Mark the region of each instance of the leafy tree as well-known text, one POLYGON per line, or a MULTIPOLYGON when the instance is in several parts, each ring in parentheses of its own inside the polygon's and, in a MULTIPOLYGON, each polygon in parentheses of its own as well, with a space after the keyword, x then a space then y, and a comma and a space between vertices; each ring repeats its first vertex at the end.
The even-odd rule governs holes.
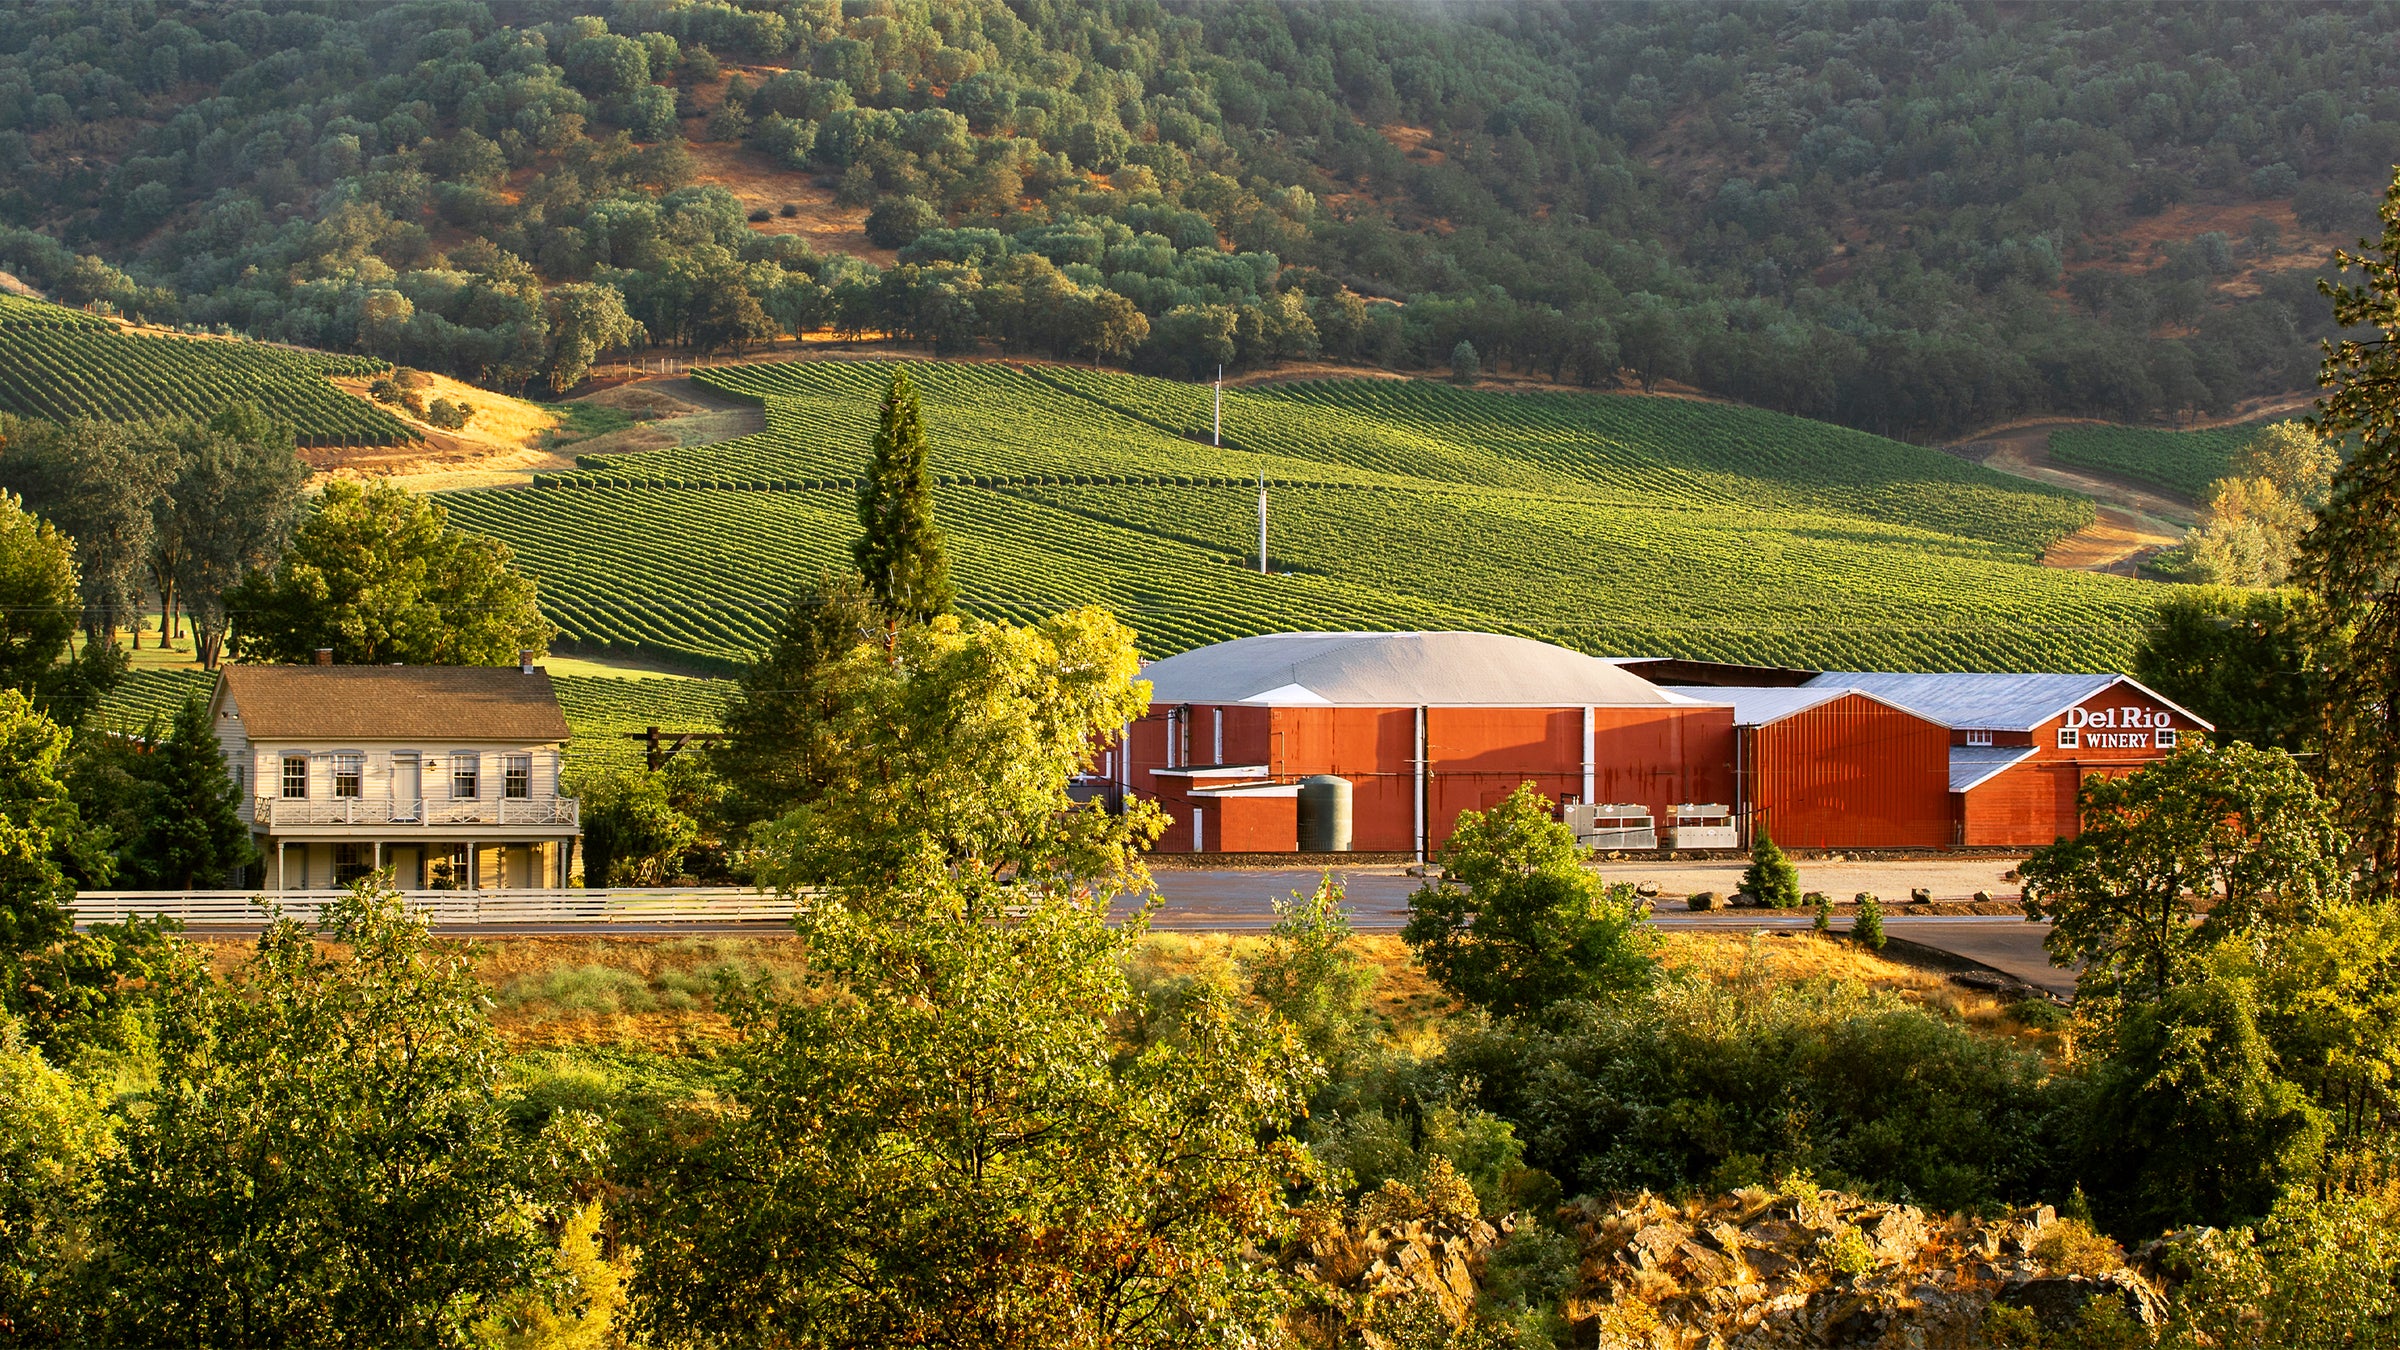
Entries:
POLYGON ((2320 740, 2325 662, 2340 642, 2312 593, 2296 590, 2181 589, 2158 603, 2133 655, 2132 671, 2143 683, 2217 727, 2216 738, 2298 753, 2312 750, 2320 740))
POLYGON ((327 486, 314 515, 301 528, 272 573, 253 571, 225 595, 238 659, 306 663, 318 648, 332 648, 335 661, 346 664, 497 665, 513 662, 519 649, 544 650, 555 629, 538 611, 534 581, 514 570, 508 546, 486 536, 451 528, 442 506, 398 488, 336 480, 327 486))
POLYGON ((1136 886, 1143 878, 1136 854, 1159 834, 1165 819, 1151 802, 1111 815, 1096 802, 1076 803, 1066 793, 1069 780, 1148 705, 1132 634, 1103 609, 1065 613, 1030 627, 965 622, 948 615, 897 630, 892 647, 861 645, 842 657, 830 677, 850 692, 816 744, 828 778, 816 799, 755 834, 762 880, 781 886, 828 885, 861 907, 955 903, 988 916, 1031 892, 1076 891, 1102 879, 1136 886))
POLYGON ((2285 1346, 2378 1346, 2389 1345, 2396 1287, 2400 1287, 2400 1215, 2390 1190, 2320 1195, 2306 1186, 2282 1194, 2263 1222, 2255 1226, 2181 1233, 2159 1256, 2173 1276, 2166 1344, 2220 1347, 2224 1350, 2271 1350, 2285 1346))
POLYGON ((1464 384, 1473 382, 1480 377, 1482 372, 1480 356, 1472 342, 1462 338, 1453 348, 1450 354, 1451 378, 1456 382, 1464 384))
POLYGON ((658 886, 668 884, 680 874, 684 854, 701 839, 700 821, 675 800, 669 773, 644 767, 584 777, 577 787, 584 830, 584 870, 587 886, 658 886))
POLYGON ((1297 1029, 1308 1052, 1330 1069, 1332 1081, 1342 1081, 1372 1039, 1376 1026, 1367 1004, 1377 980, 1377 970, 1355 951, 1342 885, 1327 873, 1311 893, 1293 892, 1289 899, 1275 901, 1277 920, 1269 931, 1264 952, 1251 964, 1250 991, 1270 1010, 1297 1029))
POLYGON ((2345 896, 2343 841, 2332 810, 2290 754, 2233 743, 2222 747, 2194 746, 2121 778, 2090 776, 2079 791, 2082 833, 2037 850, 2021 867, 2028 918, 2052 922, 2045 944, 2058 964, 2084 964, 2077 986, 2088 999, 2137 1004, 2157 1001, 2180 980, 2190 959, 2218 940, 2269 923, 2303 919, 2345 896))
POLYGON ((1401 934, 1434 981, 1456 997, 1500 1015, 1538 1011, 1555 1003, 1647 988, 1656 977, 1655 935, 1643 920, 1630 886, 1606 886, 1586 868, 1571 830, 1553 818, 1552 804, 1529 782, 1485 812, 1462 812, 1441 857, 1442 876, 1410 896, 1411 918, 1401 934))
POLYGON ((111 1128, 99 1093, 47 1062, 14 1018, 0 1013, 0 1109, 5 1111, 6 1128, 0 1130, 0 1336, 17 1345, 73 1344, 78 1339, 81 1286, 89 1256, 88 1212, 96 1198, 99 1164, 111 1142, 111 1128))
POLYGON ((206 703, 195 695, 180 705, 166 741, 153 756, 159 809, 138 843, 135 856, 143 878, 166 889, 207 889, 232 885, 237 874, 257 858, 247 827, 238 816, 239 792, 226 770, 222 748, 211 724, 206 703))
POLYGON ((77 584, 72 541, 61 537, 53 526, 26 513, 16 496, 0 491, 0 683, 17 690, 31 690, 43 681, 69 646, 76 624, 77 584))
POLYGON ((74 541, 86 639, 95 645, 111 643, 116 627, 138 627, 146 573, 154 545, 154 503, 172 478, 172 462, 143 427, 80 419, 63 426, 18 422, 0 466, 0 478, 74 541))
POLYGON ((846 766, 822 797, 771 829, 762 847, 774 878, 831 880, 797 920, 811 955, 806 989, 779 998, 763 985, 723 989, 743 1039, 733 1054, 738 1111, 659 1190, 642 1241, 642 1330, 668 1344, 1001 1346, 1250 1344, 1271 1334, 1284 1305, 1261 1250, 1291 1228, 1285 1188, 1308 1180, 1307 1154, 1278 1135, 1301 1113, 1316 1070, 1287 1028, 1252 1017, 1221 989, 1201 989, 1169 1033, 1126 1053, 1114 1030, 1135 1008, 1121 960, 1144 925, 1108 923, 1109 898, 1140 883, 1139 847, 1157 833, 1155 810, 1117 817, 1070 803, 1067 786, 1094 746, 1144 705, 1130 633, 1096 610, 1023 629, 938 618, 841 658, 872 677, 834 721, 828 763, 846 766))
POLYGON ((594 284, 569 284, 548 289, 543 300, 550 344, 545 366, 547 384, 553 393, 562 394, 583 381, 598 358, 608 352, 637 346, 649 340, 645 328, 626 312, 623 294, 614 287, 594 284))
POLYGON ((485 995, 459 949, 435 943, 394 893, 361 886, 313 931, 278 919, 234 978, 195 986, 170 1001, 149 1108, 124 1125, 121 1152, 107 1163, 96 1234, 111 1256, 105 1312, 111 1343, 294 1344, 448 1347, 462 1343, 472 1322, 545 1274, 551 1249, 540 1223, 595 1154, 590 1117, 562 1111, 537 1135, 511 1127, 505 1097, 505 1050, 487 1021, 485 995))
POLYGON ((2242 979, 2197 978, 2162 993, 2155 1001, 2129 1010, 2114 1027, 2114 1051, 2096 1071, 2079 1131, 2085 1154, 2084 1175, 2111 1225, 2148 1233, 2193 1224, 2221 1225, 2255 1220, 2265 1214, 2285 1188, 2312 1172, 2330 1129, 2324 1112, 2275 1071, 2273 1049, 2259 1029, 2256 990, 2242 979))
POLYGON ((836 676, 858 672, 843 660, 856 647, 881 636, 873 603, 855 576, 826 574, 789 603, 767 652, 744 668, 719 720, 727 739, 709 748, 708 758, 728 787, 726 814, 732 824, 744 826, 780 816, 818 795, 833 774, 818 745, 844 704, 846 689, 836 676))
POLYGON ((1306 1154, 1288 1143, 1261 1144, 1301 1112, 1314 1069, 1294 1042, 1248 1019, 1219 991, 1194 999, 1175 1033, 1131 1058, 1118 1057, 1112 1026, 1132 1002, 1119 961, 1138 924, 1111 929, 1102 905, 1053 892, 1006 921, 951 918, 939 888, 920 896, 926 910, 897 920, 828 904, 804 912, 813 986, 798 998, 731 1000, 743 1041, 733 1054, 740 1111, 663 1189, 638 1278, 645 1330, 664 1343, 1001 1347, 1239 1345, 1270 1333, 1282 1309, 1274 1273, 1253 1253, 1290 1229, 1283 1188, 1306 1178, 1306 1154))
POLYGON ((943 222, 940 212, 928 202, 913 196, 903 195, 883 198, 869 213, 863 228, 870 242, 882 248, 898 249, 927 231, 939 227, 943 222))
POLYGON ((70 865, 105 878, 109 868, 96 840, 91 837, 61 775, 70 737, 65 729, 38 711, 20 690, 0 690, 0 959, 10 963, 7 993, 11 1011, 23 1010, 13 999, 23 986, 23 962, 67 937, 72 930, 71 907, 76 891, 66 872, 70 865))
POLYGON ((2360 449, 2334 477, 2330 499, 2301 545, 2300 576, 2349 639, 2328 661, 2325 684, 2329 719, 2326 770, 2362 856, 2364 879, 2373 895, 2400 895, 2400 170, 2380 209, 2383 230, 2379 245, 2365 252, 2337 251, 2338 268, 2363 273, 2361 285, 2320 284, 2342 328, 2365 327, 2371 335, 2329 343, 2318 382, 2330 390, 2313 421, 2321 438, 2356 438, 2360 449))
POLYGON ((881 408, 866 481, 860 489, 858 513, 863 535, 852 547, 857 566, 871 595, 889 615, 923 620, 952 610, 956 592, 949 573, 944 533, 934 521, 926 442, 918 395, 904 370, 896 372, 881 408))
POLYGON ((193 618, 195 651, 204 669, 214 669, 221 657, 229 623, 225 595, 252 570, 269 567, 286 547, 304 509, 302 493, 310 471, 299 458, 290 427, 272 422, 251 405, 234 405, 220 411, 204 429, 188 425, 167 435, 178 451, 176 477, 162 498, 158 532, 168 585, 193 618))
POLYGON ((1775 908, 1791 908, 1802 902, 1798 870, 1763 828, 1754 845, 1751 862, 1741 880, 1741 888, 1767 906, 1775 908))

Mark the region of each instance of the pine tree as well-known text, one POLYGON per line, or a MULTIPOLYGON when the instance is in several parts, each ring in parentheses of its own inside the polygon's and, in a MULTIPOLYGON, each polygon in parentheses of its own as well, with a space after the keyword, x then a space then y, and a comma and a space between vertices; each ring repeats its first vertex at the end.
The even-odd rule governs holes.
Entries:
POLYGON ((2325 674, 2325 770, 2352 832, 2369 892, 2381 898, 2400 894, 2400 171, 2381 206, 2383 233, 2372 251, 2336 253, 2341 270, 2359 269, 2366 279, 2356 287, 2319 282, 2332 301, 2337 325, 2364 328, 2371 335, 2328 344, 2318 383, 2330 390, 2311 421, 2318 435, 2329 440, 2356 436, 2360 449, 2334 476, 2330 499, 2301 545, 2300 578, 2349 640, 2330 656, 2325 674))
POLYGON ((904 370, 896 374, 881 408, 868 477, 859 495, 859 518, 864 534, 853 547, 858 570, 875 600, 891 618, 921 620, 952 611, 956 598, 947 563, 944 533, 933 519, 931 482, 926 469, 927 450, 918 395, 904 370))
POLYGON ((1873 951, 1881 951, 1885 945, 1882 909, 1879 899, 1874 894, 1861 892, 1858 898, 1858 907, 1850 935, 1855 942, 1873 951))
POLYGON ((226 770, 221 745, 212 728, 204 702, 197 697, 188 698, 177 712, 169 737, 157 752, 156 777, 161 786, 160 811, 145 831, 139 849, 142 870, 167 888, 200 889, 230 885, 235 872, 249 863, 255 854, 247 830, 238 816, 238 791, 226 770))
POLYGON ((1762 828, 1754 846, 1751 864, 1742 878, 1741 887, 1766 907, 1789 908, 1801 902, 1798 870, 1762 828))
POLYGON ((768 651, 745 669, 720 721, 727 738, 707 752, 710 763, 729 787, 722 809, 729 824, 744 826, 781 816, 817 796, 829 775, 818 741, 847 700, 835 669, 842 659, 883 626, 864 587, 855 576, 826 574, 789 604, 768 651))

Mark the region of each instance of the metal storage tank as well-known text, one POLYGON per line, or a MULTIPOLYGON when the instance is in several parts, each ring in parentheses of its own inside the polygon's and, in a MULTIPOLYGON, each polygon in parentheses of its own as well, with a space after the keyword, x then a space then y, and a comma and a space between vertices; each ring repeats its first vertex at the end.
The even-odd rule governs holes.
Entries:
POLYGON ((1354 787, 1348 779, 1330 774, 1318 774, 1303 779, 1299 786, 1297 807, 1298 847, 1301 852, 1346 852, 1352 850, 1354 806, 1354 787))

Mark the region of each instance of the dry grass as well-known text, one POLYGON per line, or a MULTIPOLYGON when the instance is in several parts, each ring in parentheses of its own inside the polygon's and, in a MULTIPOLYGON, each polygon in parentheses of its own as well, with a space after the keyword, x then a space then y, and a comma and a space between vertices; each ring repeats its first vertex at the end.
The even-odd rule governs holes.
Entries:
POLYGON ((1768 930, 1752 936, 1669 930, 1661 933, 1664 959, 1668 965, 1721 984, 1761 978, 1779 982, 1822 980, 1856 983, 1891 995, 1982 1032, 2048 1051, 2056 1047, 2055 1034, 2028 1026, 2012 1015, 2012 1006, 1989 993, 1953 984, 1941 973, 1891 960, 1843 940, 1806 931, 1768 930))
MULTIPOLYGON (((465 940, 480 979, 492 991, 494 1024, 513 1047, 526 1050, 593 1046, 682 1053, 725 1043, 733 1034, 712 993, 721 974, 790 988, 803 963, 802 945, 795 936, 779 933, 753 936, 518 936, 465 940)), ((1981 1031, 2047 1050, 2055 1038, 2019 1024, 1999 999, 1950 984, 1942 977, 1809 932, 1748 936, 1668 930, 1660 935, 1666 964, 1696 977, 1727 984, 1747 979, 1852 981, 1890 994, 1981 1031)), ((1370 1008, 1388 1023, 1398 1044, 1422 1054, 1437 1051, 1445 1021, 1461 1007, 1431 981, 1396 935, 1355 936, 1355 950, 1377 970, 1370 1008)), ((1241 988, 1245 970, 1266 948, 1264 936, 1159 932, 1144 937, 1128 964, 1138 986, 1197 978, 1241 988)), ((198 938, 218 974, 228 973, 249 956, 250 938, 198 938)))

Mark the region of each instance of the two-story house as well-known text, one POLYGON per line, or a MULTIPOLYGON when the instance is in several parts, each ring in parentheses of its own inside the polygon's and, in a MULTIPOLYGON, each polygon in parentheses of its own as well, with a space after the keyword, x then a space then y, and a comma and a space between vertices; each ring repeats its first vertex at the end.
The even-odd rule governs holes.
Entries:
POLYGON ((320 889, 341 885, 388 866, 402 889, 565 887, 579 830, 577 803, 559 792, 567 728, 548 674, 528 661, 515 668, 364 666, 227 666, 222 671, 211 707, 213 723, 242 799, 241 811, 262 856, 265 889, 320 889))

